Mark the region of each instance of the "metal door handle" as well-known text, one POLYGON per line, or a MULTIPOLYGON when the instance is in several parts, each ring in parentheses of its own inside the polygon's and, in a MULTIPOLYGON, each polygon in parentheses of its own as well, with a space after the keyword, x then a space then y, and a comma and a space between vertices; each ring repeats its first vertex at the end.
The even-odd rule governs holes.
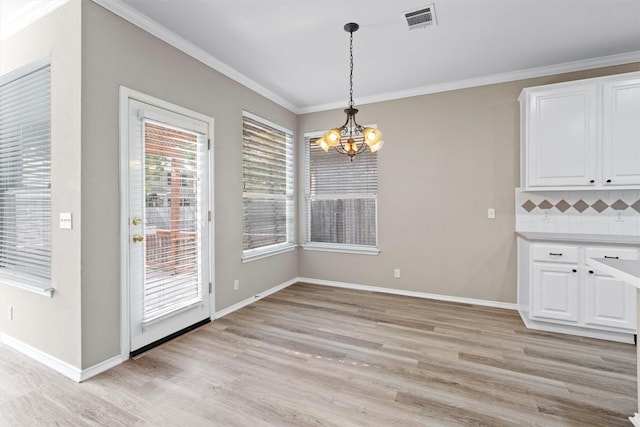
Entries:
POLYGON ((139 234, 135 234, 132 239, 134 243, 140 243, 144 241, 144 237, 143 236, 139 234))

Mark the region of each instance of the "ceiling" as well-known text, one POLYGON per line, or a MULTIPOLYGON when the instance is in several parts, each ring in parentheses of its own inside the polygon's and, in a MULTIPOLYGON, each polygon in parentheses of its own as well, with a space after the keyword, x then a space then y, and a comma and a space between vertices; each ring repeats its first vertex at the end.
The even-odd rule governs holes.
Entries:
MULTIPOLYGON (((295 112, 305 112, 345 106, 349 95, 349 55, 348 34, 342 29, 346 22, 358 22, 361 29, 354 34, 354 97, 356 104, 533 76, 621 63, 640 61, 640 0, 279 0, 94 0, 226 74, 295 112), (410 31, 403 13, 434 3, 437 25, 410 31)), ((30 3, 36 0, 0 0, 6 2, 30 3)))

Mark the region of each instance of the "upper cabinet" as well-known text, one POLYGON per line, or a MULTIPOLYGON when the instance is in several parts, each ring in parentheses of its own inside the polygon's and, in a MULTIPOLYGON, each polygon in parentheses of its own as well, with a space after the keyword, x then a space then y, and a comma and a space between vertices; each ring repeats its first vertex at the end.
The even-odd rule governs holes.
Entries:
POLYGON ((523 89, 520 96, 521 110, 521 186, 523 190, 618 189, 640 188, 640 73, 631 73, 599 78, 523 89))

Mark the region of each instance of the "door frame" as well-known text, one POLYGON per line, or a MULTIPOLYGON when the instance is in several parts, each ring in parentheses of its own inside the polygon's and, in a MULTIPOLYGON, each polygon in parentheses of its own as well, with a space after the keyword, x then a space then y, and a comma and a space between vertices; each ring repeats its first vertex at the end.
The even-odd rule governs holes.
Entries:
MULTIPOLYGON (((209 142, 208 157, 208 181, 209 212, 214 213, 214 119, 210 117, 154 97, 128 88, 120 85, 119 90, 119 220, 120 278, 120 351, 122 360, 128 360, 130 356, 130 294, 129 271, 129 141, 129 100, 131 99, 152 105, 178 114, 196 119, 206 123, 209 142)), ((205 261, 209 270, 210 290, 209 296, 210 308, 210 318, 214 319, 215 309, 215 259, 214 222, 212 216, 209 216, 209 259, 205 261)))

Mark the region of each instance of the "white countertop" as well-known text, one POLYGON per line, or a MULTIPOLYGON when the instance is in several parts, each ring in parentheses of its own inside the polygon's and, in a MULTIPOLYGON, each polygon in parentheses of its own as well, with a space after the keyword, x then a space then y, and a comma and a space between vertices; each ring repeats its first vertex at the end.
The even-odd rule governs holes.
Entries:
POLYGON ((587 243, 623 244, 624 245, 635 245, 640 246, 640 236, 626 235, 592 234, 564 233, 525 232, 521 231, 516 231, 516 235, 529 241, 549 241, 564 242, 587 243))
POLYGON ((599 258, 589 258, 587 261, 587 265, 632 285, 640 289, 640 260, 611 259, 599 258))

